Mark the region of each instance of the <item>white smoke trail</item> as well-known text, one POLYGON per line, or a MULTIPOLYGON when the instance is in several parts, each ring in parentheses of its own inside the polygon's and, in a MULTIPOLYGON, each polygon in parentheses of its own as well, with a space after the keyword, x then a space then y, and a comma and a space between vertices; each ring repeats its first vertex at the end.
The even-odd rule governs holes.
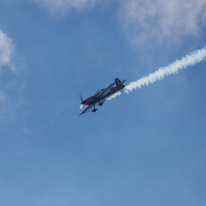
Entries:
POLYGON ((180 60, 175 61, 175 62, 165 67, 163 67, 152 73, 134 82, 132 82, 128 85, 121 91, 113 95, 106 99, 106 100, 110 100, 117 97, 117 96, 121 95, 122 92, 128 92, 138 88, 141 88, 142 86, 146 86, 155 82, 162 79, 167 76, 175 73, 182 69, 183 69, 196 64, 204 60, 206 60, 206 47, 203 48, 199 50, 197 50, 190 54, 184 57, 180 60))

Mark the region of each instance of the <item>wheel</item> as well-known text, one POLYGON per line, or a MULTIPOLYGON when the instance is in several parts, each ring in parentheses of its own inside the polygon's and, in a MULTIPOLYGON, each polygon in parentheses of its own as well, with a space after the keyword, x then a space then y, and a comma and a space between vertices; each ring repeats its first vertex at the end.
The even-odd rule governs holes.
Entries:
POLYGON ((105 103, 103 102, 99 102, 98 105, 101 106, 105 103))

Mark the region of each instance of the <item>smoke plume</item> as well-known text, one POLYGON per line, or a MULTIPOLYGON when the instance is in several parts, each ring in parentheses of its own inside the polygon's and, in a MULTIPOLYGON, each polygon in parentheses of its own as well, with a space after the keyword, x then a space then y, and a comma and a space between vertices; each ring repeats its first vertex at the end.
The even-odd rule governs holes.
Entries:
POLYGON ((169 65, 165 67, 160 68, 156 71, 152 73, 147 76, 141 78, 136 81, 132 82, 128 85, 121 91, 109 97, 107 100, 110 100, 117 97, 118 96, 122 93, 124 92, 128 92, 127 93, 135 89, 140 88, 143 86, 146 86, 160 80, 164 79, 165 77, 175 73, 182 69, 187 68, 196 64, 204 60, 206 60, 206 47, 203 48, 199 50, 197 50, 190 54, 186 56, 179 60, 177 60, 169 65))

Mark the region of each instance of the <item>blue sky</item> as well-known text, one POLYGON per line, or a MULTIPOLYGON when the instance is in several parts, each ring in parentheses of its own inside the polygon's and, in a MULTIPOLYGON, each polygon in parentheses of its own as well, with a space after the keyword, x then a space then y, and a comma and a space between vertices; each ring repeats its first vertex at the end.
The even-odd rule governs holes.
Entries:
POLYGON ((106 103, 96 112, 78 116, 80 103, 79 93, 85 98, 91 96, 95 91, 108 85, 117 77, 127 79, 127 83, 138 79, 206 45, 206 12, 206 0, 191 1, 133 0, 112 1, 100 0, 28 0, 2 0, 0 4, 0 206, 57 206, 82 206, 127 205, 156 206, 172 205, 202 206, 206 204, 206 153, 205 149, 206 143, 206 100, 205 61, 167 77, 163 80, 121 96, 106 103))

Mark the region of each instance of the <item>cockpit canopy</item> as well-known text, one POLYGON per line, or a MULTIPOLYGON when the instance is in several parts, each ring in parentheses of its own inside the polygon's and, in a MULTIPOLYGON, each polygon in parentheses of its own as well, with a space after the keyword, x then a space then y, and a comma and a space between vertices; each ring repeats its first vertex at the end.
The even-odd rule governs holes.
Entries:
POLYGON ((104 89, 101 89, 97 91, 93 94, 96 95, 102 92, 104 89))

